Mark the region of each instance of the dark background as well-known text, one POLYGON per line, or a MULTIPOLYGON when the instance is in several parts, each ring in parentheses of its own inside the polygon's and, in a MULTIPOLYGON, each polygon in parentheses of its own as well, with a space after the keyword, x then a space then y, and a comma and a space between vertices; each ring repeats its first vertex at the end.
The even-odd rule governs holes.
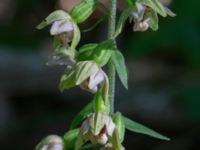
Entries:
MULTIPOLYGON (((172 140, 168 142, 157 140, 144 135, 139 135, 134 133, 126 132, 126 139, 124 143, 126 149, 130 150, 134 149, 143 150, 199 150, 200 134, 200 20, 199 1, 191 0, 177 0, 172 2, 171 9, 178 14, 176 18, 160 18, 160 29, 156 32, 150 31, 143 33, 132 33, 132 24, 126 24, 123 34, 118 39, 118 45, 127 59, 127 65, 129 69, 129 90, 127 91, 122 87, 121 83, 117 80, 116 97, 116 110, 123 112, 123 114, 156 130, 170 137, 172 140)), ((55 9, 55 0, 0 0, 0 150, 21 150, 34 149, 34 147, 41 139, 49 134, 57 134, 62 135, 68 130, 70 123, 77 112, 92 99, 92 95, 84 91, 77 87, 60 94, 58 87, 59 80, 64 68, 62 67, 46 67, 45 63, 52 49, 51 45, 52 39, 49 35, 48 30, 38 31, 34 28, 41 20, 55 9)), ((106 22, 101 24, 94 30, 90 33, 83 33, 81 43, 99 41, 106 38, 106 22)), ((81 30, 87 28, 94 22, 96 17, 94 15, 86 24, 81 26, 81 30)))

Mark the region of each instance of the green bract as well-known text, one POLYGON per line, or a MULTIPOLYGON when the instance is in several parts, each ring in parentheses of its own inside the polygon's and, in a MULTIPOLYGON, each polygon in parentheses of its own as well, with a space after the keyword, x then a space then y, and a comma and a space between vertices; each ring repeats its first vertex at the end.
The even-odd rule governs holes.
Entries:
POLYGON ((112 54, 116 49, 116 47, 112 40, 106 40, 99 44, 87 44, 81 47, 79 51, 78 58, 79 61, 92 60, 94 61, 101 67, 107 64, 110 59, 112 54))
POLYGON ((113 64, 114 64, 115 67, 121 81, 125 88, 128 89, 128 75, 127 68, 125 62, 124 57, 121 53, 120 51, 115 51, 112 55, 111 59, 113 64))

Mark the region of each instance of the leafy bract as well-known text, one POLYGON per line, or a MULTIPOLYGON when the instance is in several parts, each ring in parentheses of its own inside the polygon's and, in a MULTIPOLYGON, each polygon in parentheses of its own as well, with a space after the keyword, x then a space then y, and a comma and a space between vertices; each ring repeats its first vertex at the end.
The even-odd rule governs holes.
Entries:
POLYGON ((159 133, 141 124, 129 119, 130 118, 123 117, 125 124, 126 128, 131 131, 138 133, 145 134, 155 138, 163 140, 168 140, 166 141, 170 140, 169 138, 163 135, 162 135, 159 133))
POLYGON ((122 83, 127 90, 128 88, 128 75, 127 68, 126 66, 124 57, 120 51, 116 51, 112 54, 111 58, 112 62, 113 63, 115 67, 119 77, 122 83))

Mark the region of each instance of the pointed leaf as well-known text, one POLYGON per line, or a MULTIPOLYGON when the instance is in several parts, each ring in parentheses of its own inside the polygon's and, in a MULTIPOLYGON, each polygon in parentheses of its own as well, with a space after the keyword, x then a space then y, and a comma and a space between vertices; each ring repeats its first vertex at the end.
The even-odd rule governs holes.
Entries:
POLYGON ((126 128, 131 131, 138 133, 145 134, 155 138, 163 140, 168 140, 166 141, 170 140, 168 137, 164 136, 157 132, 141 124, 129 119, 125 117, 123 117, 125 124, 126 128))
POLYGON ((116 48, 114 42, 111 40, 107 40, 103 42, 98 45, 93 51, 91 55, 91 60, 93 60, 101 67, 107 64, 108 60, 109 61, 112 54, 116 48))
POLYGON ((129 8, 128 8, 124 10, 121 14, 118 22, 116 28, 115 35, 114 36, 116 37, 121 33, 125 23, 128 18, 129 18, 131 9, 129 8))
POLYGON ((121 53, 120 51, 115 51, 112 55, 111 59, 115 67, 121 81, 126 89, 128 89, 128 77, 127 68, 125 62, 124 57, 121 53))

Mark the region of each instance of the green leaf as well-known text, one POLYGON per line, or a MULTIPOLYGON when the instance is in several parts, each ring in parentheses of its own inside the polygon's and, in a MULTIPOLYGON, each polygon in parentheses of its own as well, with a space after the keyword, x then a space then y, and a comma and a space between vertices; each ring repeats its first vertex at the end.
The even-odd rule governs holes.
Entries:
POLYGON ((69 19, 70 21, 71 18, 68 13, 62 10, 57 10, 53 12, 47 17, 46 18, 46 19, 39 24, 36 28, 38 29, 42 29, 48 25, 49 25, 56 21, 64 19, 69 19))
POLYGON ((65 146, 65 147, 67 150, 70 149, 74 149, 75 148, 75 144, 77 140, 78 132, 79 134, 79 129, 74 129, 72 130, 71 130, 66 133, 65 134, 63 137, 64 142, 65 146))
POLYGON ((115 49, 116 51, 115 45, 112 40, 109 40, 105 41, 101 43, 96 47, 91 55, 91 59, 95 61, 100 67, 104 66, 109 61, 111 56, 114 51, 115 49))
POLYGON ((99 44, 93 43, 88 43, 90 44, 86 44, 81 47, 80 47, 77 58, 80 62, 81 61, 89 60, 91 55, 93 51, 98 45, 99 44))
POLYGON ((81 2, 72 9, 70 13, 72 17, 75 21, 77 23, 81 23, 85 21, 94 11, 96 9, 97 5, 98 4, 96 0, 82 0, 81 2))
POLYGON ((129 8, 125 9, 121 14, 119 20, 117 24, 116 29, 114 36, 116 37, 121 33, 125 23, 128 18, 129 18, 131 9, 129 8))
POLYGON ((119 77, 125 88, 128 89, 128 77, 127 68, 125 62, 124 57, 121 53, 120 51, 115 51, 112 55, 111 59, 113 64, 114 64, 115 67, 119 77))
POLYGON ((126 128, 131 131, 138 133, 145 134, 158 139, 165 140, 169 141, 170 139, 168 137, 164 136, 157 132, 147 127, 146 127, 143 125, 127 118, 125 117, 123 117, 125 124, 126 128))
POLYGON ((88 115, 94 111, 93 106, 93 101, 92 101, 88 104, 76 115, 71 124, 70 129, 73 129, 77 127, 88 115))
POLYGON ((83 61, 76 64, 76 71, 75 69, 76 75, 76 85, 78 85, 82 83, 82 82, 90 77, 90 75, 95 74, 99 69, 99 68, 95 62, 91 61, 83 61))

